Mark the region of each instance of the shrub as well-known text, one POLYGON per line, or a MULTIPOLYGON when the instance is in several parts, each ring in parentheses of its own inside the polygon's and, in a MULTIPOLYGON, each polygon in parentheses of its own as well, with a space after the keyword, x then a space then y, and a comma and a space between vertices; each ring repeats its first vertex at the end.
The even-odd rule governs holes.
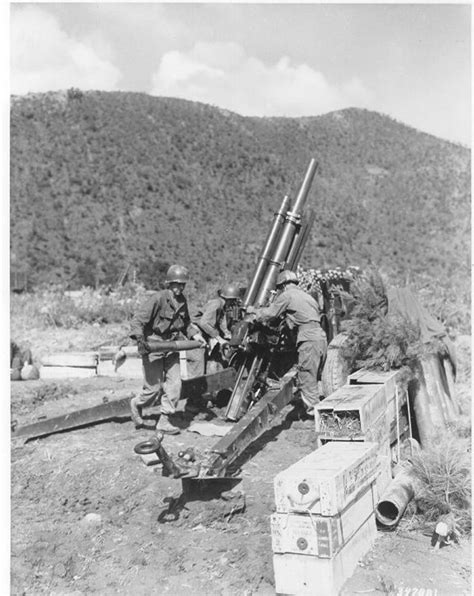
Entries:
POLYGON ((471 441, 451 434, 444 437, 415 454, 412 459, 413 469, 418 478, 423 482, 423 488, 416 500, 417 512, 422 515, 425 522, 436 522, 442 515, 451 514, 460 533, 468 533, 471 529, 471 467, 469 447, 471 441))

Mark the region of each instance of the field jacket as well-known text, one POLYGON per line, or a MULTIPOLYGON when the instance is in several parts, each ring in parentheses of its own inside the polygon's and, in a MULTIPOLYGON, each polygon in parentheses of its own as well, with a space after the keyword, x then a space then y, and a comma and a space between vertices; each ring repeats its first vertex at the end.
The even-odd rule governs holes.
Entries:
POLYGON ((270 306, 262 308, 256 309, 256 320, 263 321, 273 319, 277 319, 285 317, 287 325, 291 329, 297 328, 297 343, 304 341, 312 341, 321 339, 323 332, 320 325, 320 312, 318 304, 313 297, 293 284, 288 284, 285 288, 274 300, 270 306))
POLYGON ((131 323, 130 337, 135 340, 140 336, 147 338, 152 335, 159 339, 166 340, 189 339, 199 332, 198 328, 191 323, 186 299, 183 295, 175 297, 171 290, 165 289, 154 294, 139 307, 134 316, 131 323))
POLYGON ((229 331, 227 325, 225 307, 225 300, 219 297, 208 301, 202 309, 193 320, 195 325, 197 325, 203 333, 212 338, 217 338, 218 336, 225 337, 229 335, 229 331))

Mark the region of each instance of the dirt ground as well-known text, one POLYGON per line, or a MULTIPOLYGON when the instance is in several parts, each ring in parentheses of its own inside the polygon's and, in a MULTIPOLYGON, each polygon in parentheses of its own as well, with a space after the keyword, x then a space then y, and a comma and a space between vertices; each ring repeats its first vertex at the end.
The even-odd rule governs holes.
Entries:
MULTIPOLYGON (((273 477, 315 448, 314 423, 292 420, 289 406, 282 413, 279 424, 254 446, 241 463, 241 482, 222 498, 183 498, 181 482, 162 475, 161 467, 145 465, 132 448, 139 442, 150 437, 151 432, 135 430, 131 421, 104 423, 31 441, 13 440, 11 451, 11 592, 14 596, 39 594, 79 596, 83 594, 264 595, 275 594, 269 517, 274 511, 273 477)), ((352 577, 344 585, 343 594, 397 594, 406 596, 471 594, 471 542, 467 539, 436 551, 431 548, 429 531, 415 530, 409 519, 404 519, 397 531, 388 533, 379 532, 376 544, 361 561, 352 577)), ((16 382, 12 384, 12 417, 21 425, 72 410, 128 396, 140 389, 140 381, 99 377, 81 380, 16 382)), ((192 415, 184 414, 182 420, 183 431, 179 436, 165 438, 165 446, 173 453, 192 445, 199 453, 218 440, 187 431, 192 415)))

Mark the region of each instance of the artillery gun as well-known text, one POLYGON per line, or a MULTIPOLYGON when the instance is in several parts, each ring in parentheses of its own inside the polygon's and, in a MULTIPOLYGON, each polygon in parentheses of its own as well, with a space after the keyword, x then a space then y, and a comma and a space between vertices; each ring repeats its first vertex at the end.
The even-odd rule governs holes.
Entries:
MULTIPOLYGON (((252 323, 246 315, 248 306, 267 306, 275 295, 276 278, 282 269, 296 271, 314 220, 314 211, 304 209, 318 166, 313 158, 307 169, 304 179, 293 203, 285 196, 275 216, 241 305, 230 343, 231 353, 230 366, 217 373, 183 381, 182 398, 211 395, 224 391, 231 393, 225 415, 231 426, 229 432, 212 447, 200 461, 197 457, 173 460, 166 452, 162 444, 162 434, 135 446, 137 453, 158 453, 169 475, 185 479, 211 479, 228 477, 230 467, 246 448, 271 427, 277 415, 292 399, 294 386, 296 346, 293 338, 286 328, 252 323)), ((12 437, 34 438, 99 422, 130 417, 129 397, 13 429, 12 437)), ((181 349, 184 347, 166 345, 166 349, 181 349)), ((159 350, 164 346, 155 346, 159 350)))
MULTIPOLYGON (((201 460, 175 461, 166 452, 162 444, 162 434, 135 446, 136 452, 142 454, 157 453, 169 475, 177 478, 208 479, 227 477, 230 467, 244 450, 270 427, 274 418, 290 401, 293 395, 294 365, 296 352, 294 339, 286 328, 252 323, 245 313, 249 306, 259 307, 268 305, 275 295, 276 278, 283 269, 296 270, 314 220, 314 211, 305 211, 305 205, 318 165, 312 158, 293 205, 290 204, 289 196, 285 196, 275 216, 241 305, 241 320, 235 325, 230 343, 232 353, 230 364, 236 374, 225 416, 228 421, 235 422, 229 432, 211 448, 201 460)), ((228 375, 229 368, 221 372, 228 375)), ((216 373, 217 385, 220 373, 216 373)))

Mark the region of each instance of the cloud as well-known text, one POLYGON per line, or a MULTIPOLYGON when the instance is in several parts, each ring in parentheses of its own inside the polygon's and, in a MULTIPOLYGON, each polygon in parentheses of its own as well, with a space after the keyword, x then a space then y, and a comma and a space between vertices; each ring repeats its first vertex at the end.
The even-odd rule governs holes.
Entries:
POLYGON ((43 9, 35 6, 25 6, 12 11, 10 32, 11 66, 10 89, 12 94, 22 94, 30 92, 40 92, 77 87, 85 90, 89 89, 114 90, 121 77, 120 71, 106 58, 100 56, 111 56, 104 40, 76 39, 66 34, 61 28, 56 18, 43 9))
POLYGON ((216 105, 247 116, 303 116, 316 115, 350 106, 371 107, 374 95, 364 85, 362 81, 356 77, 339 86, 331 85, 323 74, 305 64, 294 64, 285 56, 279 59, 277 63, 269 66, 258 59, 247 55, 240 45, 233 43, 211 43, 199 42, 188 52, 173 51, 163 54, 158 68, 152 77, 151 94, 178 97, 216 105))

